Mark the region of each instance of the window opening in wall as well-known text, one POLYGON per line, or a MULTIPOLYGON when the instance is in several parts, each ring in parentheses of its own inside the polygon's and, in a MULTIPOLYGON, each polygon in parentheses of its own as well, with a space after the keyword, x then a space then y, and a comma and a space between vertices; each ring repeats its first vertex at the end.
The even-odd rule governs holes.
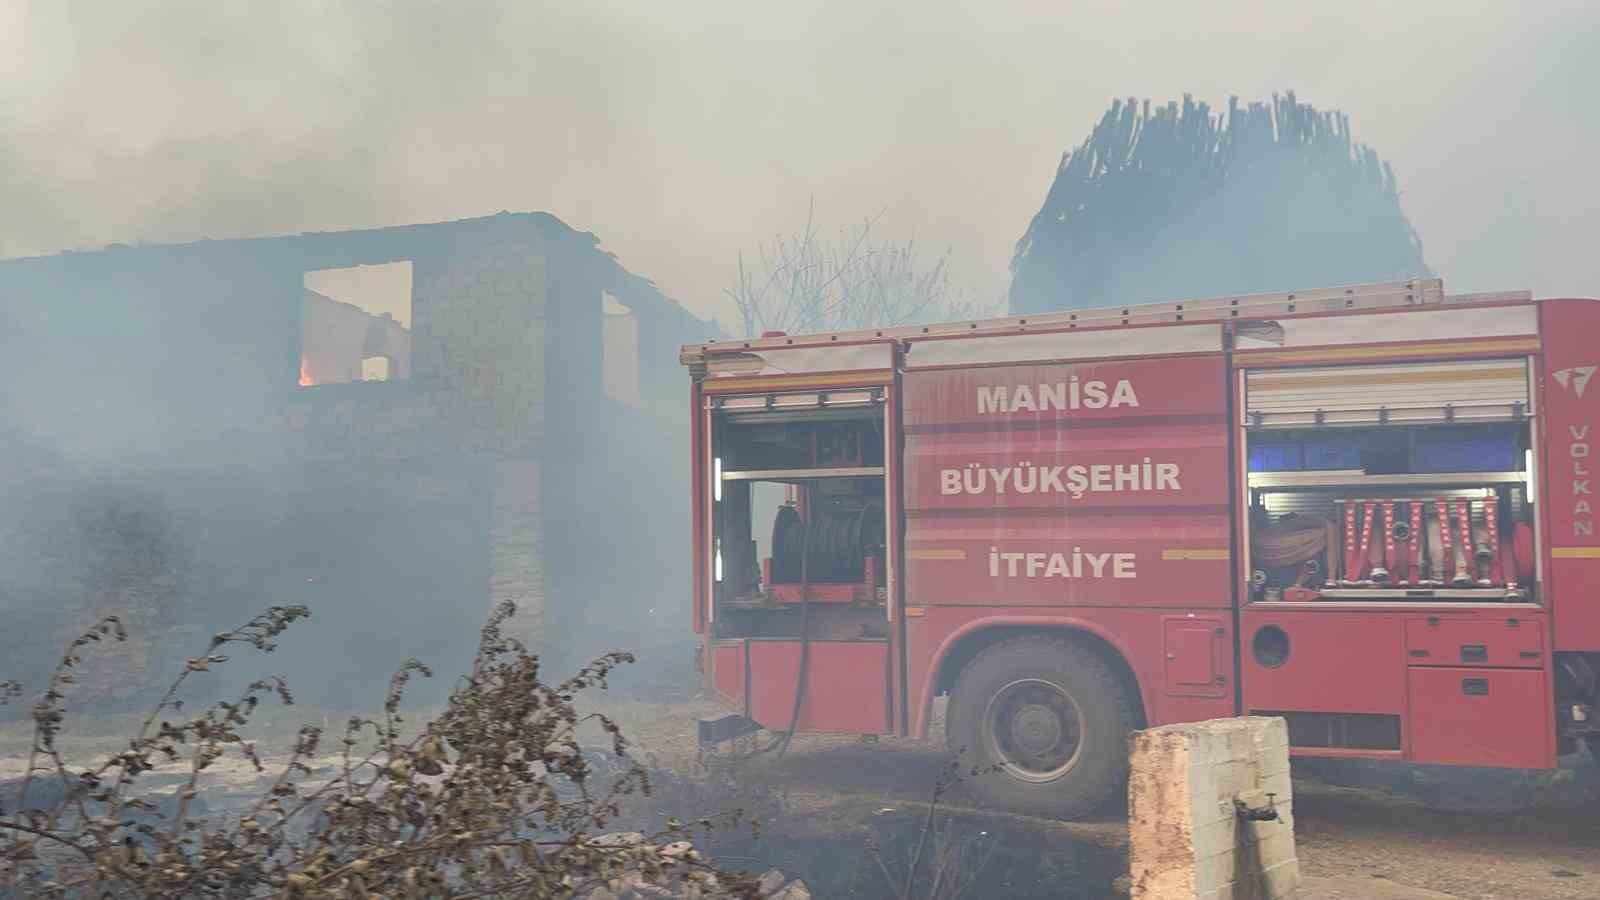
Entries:
POLYGON ((632 310, 609 293, 602 293, 602 358, 604 393, 608 399, 636 408, 640 402, 639 379, 639 326, 632 310))
POLYGON ((391 359, 386 356, 375 356, 362 359, 362 366, 361 381, 388 381, 391 377, 391 359))
POLYGON ((412 262, 402 262, 311 271, 304 274, 299 384, 303 387, 345 382, 402 380, 410 376, 412 337, 412 262))

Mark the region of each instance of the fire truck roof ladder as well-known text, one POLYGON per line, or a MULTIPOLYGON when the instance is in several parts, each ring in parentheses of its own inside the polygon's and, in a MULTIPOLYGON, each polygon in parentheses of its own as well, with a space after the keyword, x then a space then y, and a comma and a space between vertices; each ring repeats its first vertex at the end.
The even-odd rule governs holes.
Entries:
POLYGON ((1402 281, 1307 290, 1075 310, 1038 315, 806 335, 790 335, 756 339, 741 339, 685 345, 680 356, 684 365, 702 361, 705 354, 750 349, 773 349, 800 344, 868 341, 885 338, 910 338, 964 334, 988 334, 1019 331, 1140 324, 1202 323, 1267 318, 1296 314, 1337 312, 1405 307, 1520 302, 1531 302, 1531 293, 1524 291, 1454 295, 1446 295, 1440 278, 1420 278, 1402 281))

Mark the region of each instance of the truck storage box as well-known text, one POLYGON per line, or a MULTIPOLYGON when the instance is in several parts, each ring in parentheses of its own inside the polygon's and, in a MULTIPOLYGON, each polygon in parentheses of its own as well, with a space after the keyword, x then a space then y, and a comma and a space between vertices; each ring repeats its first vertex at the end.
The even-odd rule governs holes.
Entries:
POLYGON ((1431 616, 1407 619, 1405 628, 1409 666, 1480 666, 1506 668, 1542 668, 1544 658, 1540 624, 1537 620, 1481 617, 1458 619, 1431 616))
POLYGON ((1514 471, 1520 467, 1517 441, 1510 434, 1468 438, 1421 438, 1415 444, 1415 469, 1426 472, 1491 472, 1514 471))
POLYGON ((1521 768, 1542 768, 1554 765, 1550 694, 1544 671, 1530 669, 1457 668, 1408 668, 1410 760, 1420 764, 1449 764, 1521 768))

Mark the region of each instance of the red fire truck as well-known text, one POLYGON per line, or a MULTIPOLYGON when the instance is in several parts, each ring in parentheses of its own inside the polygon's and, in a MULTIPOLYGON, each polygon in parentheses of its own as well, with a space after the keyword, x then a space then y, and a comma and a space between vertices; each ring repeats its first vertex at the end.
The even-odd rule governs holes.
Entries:
POLYGON ((737 714, 702 727, 708 741, 745 729, 927 737, 937 698, 946 697, 946 743, 989 772, 975 786, 995 805, 1056 815, 1078 814, 1106 800, 1125 776, 1125 734, 1137 727, 1245 714, 1284 716, 1294 755, 1544 769, 1584 742, 1600 751, 1600 544, 1594 508, 1600 465, 1600 301, 1511 294, 1448 295, 1431 280, 834 334, 786 335, 685 346, 681 359, 692 370, 694 616, 706 686, 737 714))

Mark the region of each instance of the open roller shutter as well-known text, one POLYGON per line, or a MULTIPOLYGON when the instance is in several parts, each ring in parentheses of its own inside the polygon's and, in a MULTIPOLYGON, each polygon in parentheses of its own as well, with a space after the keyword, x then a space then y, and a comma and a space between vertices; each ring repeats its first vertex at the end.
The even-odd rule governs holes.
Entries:
POLYGON ((1258 370, 1246 372, 1246 424, 1253 427, 1287 427, 1515 420, 1531 412, 1529 365, 1524 359, 1438 363, 1258 370))

